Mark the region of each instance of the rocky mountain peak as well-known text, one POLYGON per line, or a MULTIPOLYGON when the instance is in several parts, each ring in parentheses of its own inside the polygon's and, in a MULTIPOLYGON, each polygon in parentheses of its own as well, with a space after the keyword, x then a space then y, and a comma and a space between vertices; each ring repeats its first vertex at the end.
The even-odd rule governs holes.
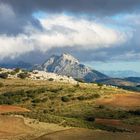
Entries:
POLYGON ((48 72, 56 73, 62 75, 70 76, 77 79, 82 79, 87 82, 91 82, 96 80, 99 79, 106 78, 107 76, 99 72, 88 67, 83 64, 80 63, 76 58, 71 55, 67 53, 64 53, 59 56, 55 55, 51 56, 50 58, 37 68, 37 69, 42 70, 48 72))
POLYGON ((78 65, 79 62, 76 58, 71 55, 67 53, 63 53, 60 57, 60 59, 64 61, 68 61, 72 63, 77 63, 78 65))

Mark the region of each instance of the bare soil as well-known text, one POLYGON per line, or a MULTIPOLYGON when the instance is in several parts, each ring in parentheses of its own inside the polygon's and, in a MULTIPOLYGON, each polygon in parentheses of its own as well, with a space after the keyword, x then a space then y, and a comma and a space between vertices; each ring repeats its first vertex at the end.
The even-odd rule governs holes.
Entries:
POLYGON ((7 105, 0 105, 0 115, 2 113, 15 112, 28 112, 31 111, 25 108, 15 106, 7 105))
POLYGON ((140 133, 136 134, 132 133, 133 134, 129 133, 115 133, 103 131, 93 130, 83 129, 77 128, 73 128, 73 129, 61 131, 45 135, 40 137, 34 140, 139 140, 140 136, 140 133))
POLYGON ((97 100, 96 103, 97 104, 106 105, 114 107, 122 107, 130 109, 131 108, 136 108, 140 107, 140 94, 114 94, 107 98, 102 98, 97 100))

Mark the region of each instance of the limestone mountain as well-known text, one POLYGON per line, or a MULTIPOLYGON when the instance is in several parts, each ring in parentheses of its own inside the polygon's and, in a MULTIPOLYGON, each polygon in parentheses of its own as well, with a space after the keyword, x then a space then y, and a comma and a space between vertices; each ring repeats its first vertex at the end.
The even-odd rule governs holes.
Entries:
POLYGON ((88 82, 92 82, 96 80, 103 79, 107 78, 107 76, 101 73, 86 66, 82 64, 75 58, 71 55, 66 53, 63 53, 63 54, 59 56, 55 55, 52 56, 46 61, 41 65, 39 65, 34 69, 42 70, 48 72, 57 73, 57 74, 70 76, 76 79, 80 79, 85 81, 88 82))

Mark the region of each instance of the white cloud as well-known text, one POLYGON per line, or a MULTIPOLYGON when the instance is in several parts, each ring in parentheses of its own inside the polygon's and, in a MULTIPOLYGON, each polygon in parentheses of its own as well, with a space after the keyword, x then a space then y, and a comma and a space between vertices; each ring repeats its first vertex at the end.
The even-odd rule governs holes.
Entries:
MULTIPOLYGON (((26 26, 25 31, 25 33, 20 34, 16 36, 14 36, 0 35, 0 59, 2 59, 6 57, 14 58, 24 53, 26 53, 35 50, 46 51, 51 48, 54 47, 80 47, 80 49, 95 49, 107 47, 111 47, 115 45, 120 45, 126 42, 130 37, 128 34, 122 31, 118 31, 118 30, 103 26, 102 24, 98 24, 93 21, 89 21, 85 19, 79 19, 74 17, 63 15, 52 15, 42 19, 39 19, 44 29, 44 31, 40 31, 36 29, 30 25, 26 26)), ((1 12, 2 7, 0 11, 1 12)))
POLYGON ((62 15, 60 16, 55 16, 49 17, 46 19, 42 19, 41 22, 43 26, 46 30, 51 30, 49 31, 53 32, 53 27, 55 26, 59 26, 64 27, 72 30, 76 32, 72 32, 66 35, 63 31, 57 31, 53 34, 50 35, 52 36, 48 36, 48 34, 42 36, 44 41, 52 46, 74 46, 89 47, 93 48, 104 47, 110 47, 111 45, 115 45, 124 43, 127 39, 127 35, 123 32, 117 31, 118 30, 108 28, 100 24, 98 24, 92 21, 89 21, 81 19, 74 18, 67 16, 62 15))
POLYGON ((1 35, 0 38, 0 59, 2 59, 6 57, 13 58, 14 58, 24 53, 34 50, 33 44, 32 43, 29 38, 25 35, 19 35, 15 37, 3 35, 1 35))

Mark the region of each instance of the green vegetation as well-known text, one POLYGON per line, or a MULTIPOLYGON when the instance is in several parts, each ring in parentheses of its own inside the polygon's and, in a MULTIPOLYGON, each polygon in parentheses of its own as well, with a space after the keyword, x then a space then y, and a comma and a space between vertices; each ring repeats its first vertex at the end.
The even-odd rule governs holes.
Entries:
POLYGON ((24 107, 31 110, 30 112, 22 113, 14 113, 19 114, 28 117, 36 119, 43 122, 57 123, 64 126, 68 126, 88 128, 92 129, 96 128, 116 132, 123 132, 128 130, 116 128, 115 127, 96 124, 96 118, 109 119, 118 119, 128 124, 139 124, 139 118, 140 112, 139 108, 133 109, 127 109, 116 107, 115 108, 100 104, 96 104, 96 100, 103 98, 110 98, 111 95, 125 93, 129 92, 121 89, 115 89, 110 87, 106 87, 101 89, 100 90, 98 85, 92 84, 85 84, 81 82, 79 86, 68 84, 62 83, 58 83, 51 81, 31 81, 26 79, 22 80, 3 80, 1 81, 4 86, 0 92, 0 105, 14 105, 24 107))
POLYGON ((133 91, 140 92, 140 86, 119 86, 119 88, 124 88, 122 89, 133 91))
POLYGON ((4 87, 4 85, 1 81, 0 83, 0 88, 3 87, 4 87))
POLYGON ((18 76, 18 77, 22 79, 25 79, 30 75, 26 72, 21 72, 23 73, 19 73, 18 76))
POLYGON ((53 78, 49 78, 48 81, 54 81, 54 79, 53 78))
POLYGON ((136 116, 138 117, 132 117, 125 120, 124 119, 124 123, 130 124, 133 125, 140 125, 140 117, 136 116))
POLYGON ((8 77, 8 73, 4 72, 6 73, 0 73, 0 78, 5 79, 9 78, 8 77))
POLYGON ((15 73, 19 73, 20 72, 20 68, 15 68, 14 71, 15 73))
POLYGON ((70 100, 71 99, 67 96, 62 96, 61 99, 63 102, 69 102, 70 100))

